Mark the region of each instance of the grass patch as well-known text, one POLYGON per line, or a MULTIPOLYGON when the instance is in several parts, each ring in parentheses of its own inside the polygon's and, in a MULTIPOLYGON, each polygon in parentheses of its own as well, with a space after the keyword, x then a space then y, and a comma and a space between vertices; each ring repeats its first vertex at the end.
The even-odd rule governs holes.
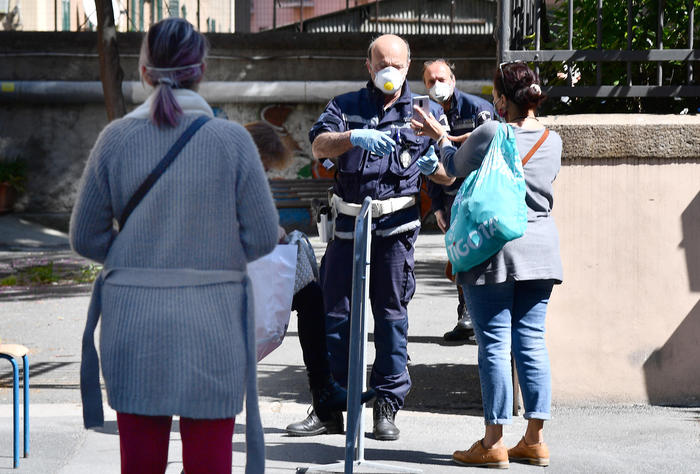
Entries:
POLYGON ((23 259, 13 261, 0 270, 0 287, 25 286, 62 285, 87 284, 93 282, 102 269, 102 265, 91 264, 74 259, 49 260, 23 259))
POLYGON ((13 275, 11 275, 0 280, 0 286, 13 286, 17 285, 17 277, 13 275))

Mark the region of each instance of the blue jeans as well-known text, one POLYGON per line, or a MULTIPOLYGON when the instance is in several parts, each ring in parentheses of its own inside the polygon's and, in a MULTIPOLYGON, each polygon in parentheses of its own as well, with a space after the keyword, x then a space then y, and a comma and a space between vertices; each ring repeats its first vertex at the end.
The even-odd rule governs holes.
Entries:
POLYGON ((464 285, 463 289, 471 316, 478 345, 478 361, 485 424, 511 424, 513 394, 510 351, 515 359, 525 410, 524 418, 550 420, 551 398, 551 379, 549 358, 544 339, 546 310, 553 285, 552 280, 533 280, 529 281, 516 281, 487 285, 464 285))

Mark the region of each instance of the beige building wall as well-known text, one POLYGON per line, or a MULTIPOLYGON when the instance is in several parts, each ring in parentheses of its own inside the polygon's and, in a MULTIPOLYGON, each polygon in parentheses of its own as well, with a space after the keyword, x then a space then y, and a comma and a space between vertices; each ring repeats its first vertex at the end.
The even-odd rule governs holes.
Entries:
MULTIPOLYGON (((24 31, 63 31, 63 19, 64 13, 62 0, 9 0, 10 10, 17 4, 20 9, 22 27, 20 29, 24 31), (55 18, 56 5, 59 13, 55 18)), ((200 12, 199 30, 203 32, 211 31, 206 20, 214 20, 216 31, 222 33, 233 32, 235 18, 233 6, 234 0, 200 0, 199 4, 200 12)), ((113 0, 113 8, 118 31, 123 32, 127 31, 129 20, 127 14, 127 5, 131 11, 136 6, 136 13, 131 19, 132 28, 139 29, 139 0, 113 0)), ((87 17, 92 12, 85 9, 83 0, 70 0, 70 7, 68 17, 70 24, 69 31, 88 30, 87 17)), ((185 7, 186 19, 196 27, 198 0, 179 0, 177 16, 183 17, 183 6, 185 7)), ((144 1, 144 31, 150 26, 152 3, 144 1)), ((162 4, 162 18, 168 17, 167 4, 165 0, 161 0, 162 4)), ((157 8, 152 15, 157 22, 157 8)), ((93 25, 96 29, 96 18, 93 25)))
POLYGON ((700 119, 694 117, 618 115, 546 118, 548 125, 562 134, 564 145, 564 162, 555 186, 554 215, 559 229, 565 282, 554 290, 548 315, 547 338, 552 365, 554 400, 559 403, 612 402, 671 404, 700 404, 700 119))
MULTIPOLYGON (((273 2, 268 0, 252 0, 251 23, 251 31, 256 32, 264 30, 271 29, 273 24, 273 2)), ((303 0, 303 15, 305 19, 338 11, 345 10, 349 3, 344 0, 303 0)), ((278 2, 276 17, 276 26, 283 26, 292 23, 299 22, 301 15, 300 16, 299 0, 282 0, 278 2)), ((349 5, 350 8, 368 3, 369 0, 350 0, 349 5)))
MULTIPOLYGON (((215 29, 217 33, 230 33, 234 32, 235 26, 235 15, 234 0, 200 0, 200 22, 199 29, 203 32, 211 32, 211 28, 208 27, 207 20, 208 18, 211 26, 211 20, 215 20, 215 29)), ((197 26, 197 0, 187 0, 185 3, 187 7, 187 18, 193 25, 197 26)), ((180 5, 184 4, 181 0, 180 5)))
MULTIPOLYGON (((21 25, 19 29, 26 31, 54 31, 54 20, 55 4, 54 0, 9 0, 9 10, 12 10, 15 6, 19 8, 20 14, 21 25)), ((58 22, 60 30, 61 23, 60 6, 60 0, 58 1, 59 15, 58 22)))
MULTIPOLYGON (((63 31, 64 13, 62 0, 9 0, 11 10, 16 5, 20 8, 21 22, 21 31, 63 31)), ((70 7, 68 11, 69 31, 88 30, 88 15, 93 11, 86 11, 82 0, 69 0, 70 7)), ((114 13, 118 31, 126 31, 127 25, 127 17, 125 13, 127 4, 126 0, 113 0, 114 13)), ((96 19, 92 27, 96 28, 96 19)), ((146 4, 147 12, 150 4, 146 4)))

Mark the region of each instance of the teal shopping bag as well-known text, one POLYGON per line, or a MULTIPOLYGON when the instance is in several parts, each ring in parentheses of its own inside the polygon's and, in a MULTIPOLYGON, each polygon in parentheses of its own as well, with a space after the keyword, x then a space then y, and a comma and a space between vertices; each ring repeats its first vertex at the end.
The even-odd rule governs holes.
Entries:
POLYGON ((445 236, 446 249, 454 273, 466 271, 483 262, 498 252, 507 242, 523 235, 527 225, 527 209, 525 201, 525 184, 522 165, 516 143, 513 129, 508 125, 500 123, 498 129, 479 168, 471 173, 461 185, 451 210, 451 224, 445 236))

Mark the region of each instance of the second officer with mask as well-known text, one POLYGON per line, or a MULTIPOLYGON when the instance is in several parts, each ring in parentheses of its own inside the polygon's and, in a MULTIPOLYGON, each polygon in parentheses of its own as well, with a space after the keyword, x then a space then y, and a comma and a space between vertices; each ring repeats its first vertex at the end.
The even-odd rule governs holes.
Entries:
MULTIPOLYGON (((456 88, 456 79, 451 65, 444 58, 424 62, 423 73, 423 82, 431 98, 443 107, 450 132, 449 138, 457 147, 466 139, 469 133, 482 123, 495 117, 492 104, 483 98, 464 92, 456 88)), ((438 171, 437 155, 432 154, 432 160, 421 159, 418 163, 423 173, 428 176, 428 193, 431 199, 431 210, 434 212, 439 229, 445 234, 450 222, 450 213, 453 201, 464 179, 456 179, 438 171)), ((465 301, 460 288, 457 287, 459 302, 457 309, 458 322, 453 329, 445 333, 443 337, 447 341, 464 341, 473 336, 474 332, 465 301)))

